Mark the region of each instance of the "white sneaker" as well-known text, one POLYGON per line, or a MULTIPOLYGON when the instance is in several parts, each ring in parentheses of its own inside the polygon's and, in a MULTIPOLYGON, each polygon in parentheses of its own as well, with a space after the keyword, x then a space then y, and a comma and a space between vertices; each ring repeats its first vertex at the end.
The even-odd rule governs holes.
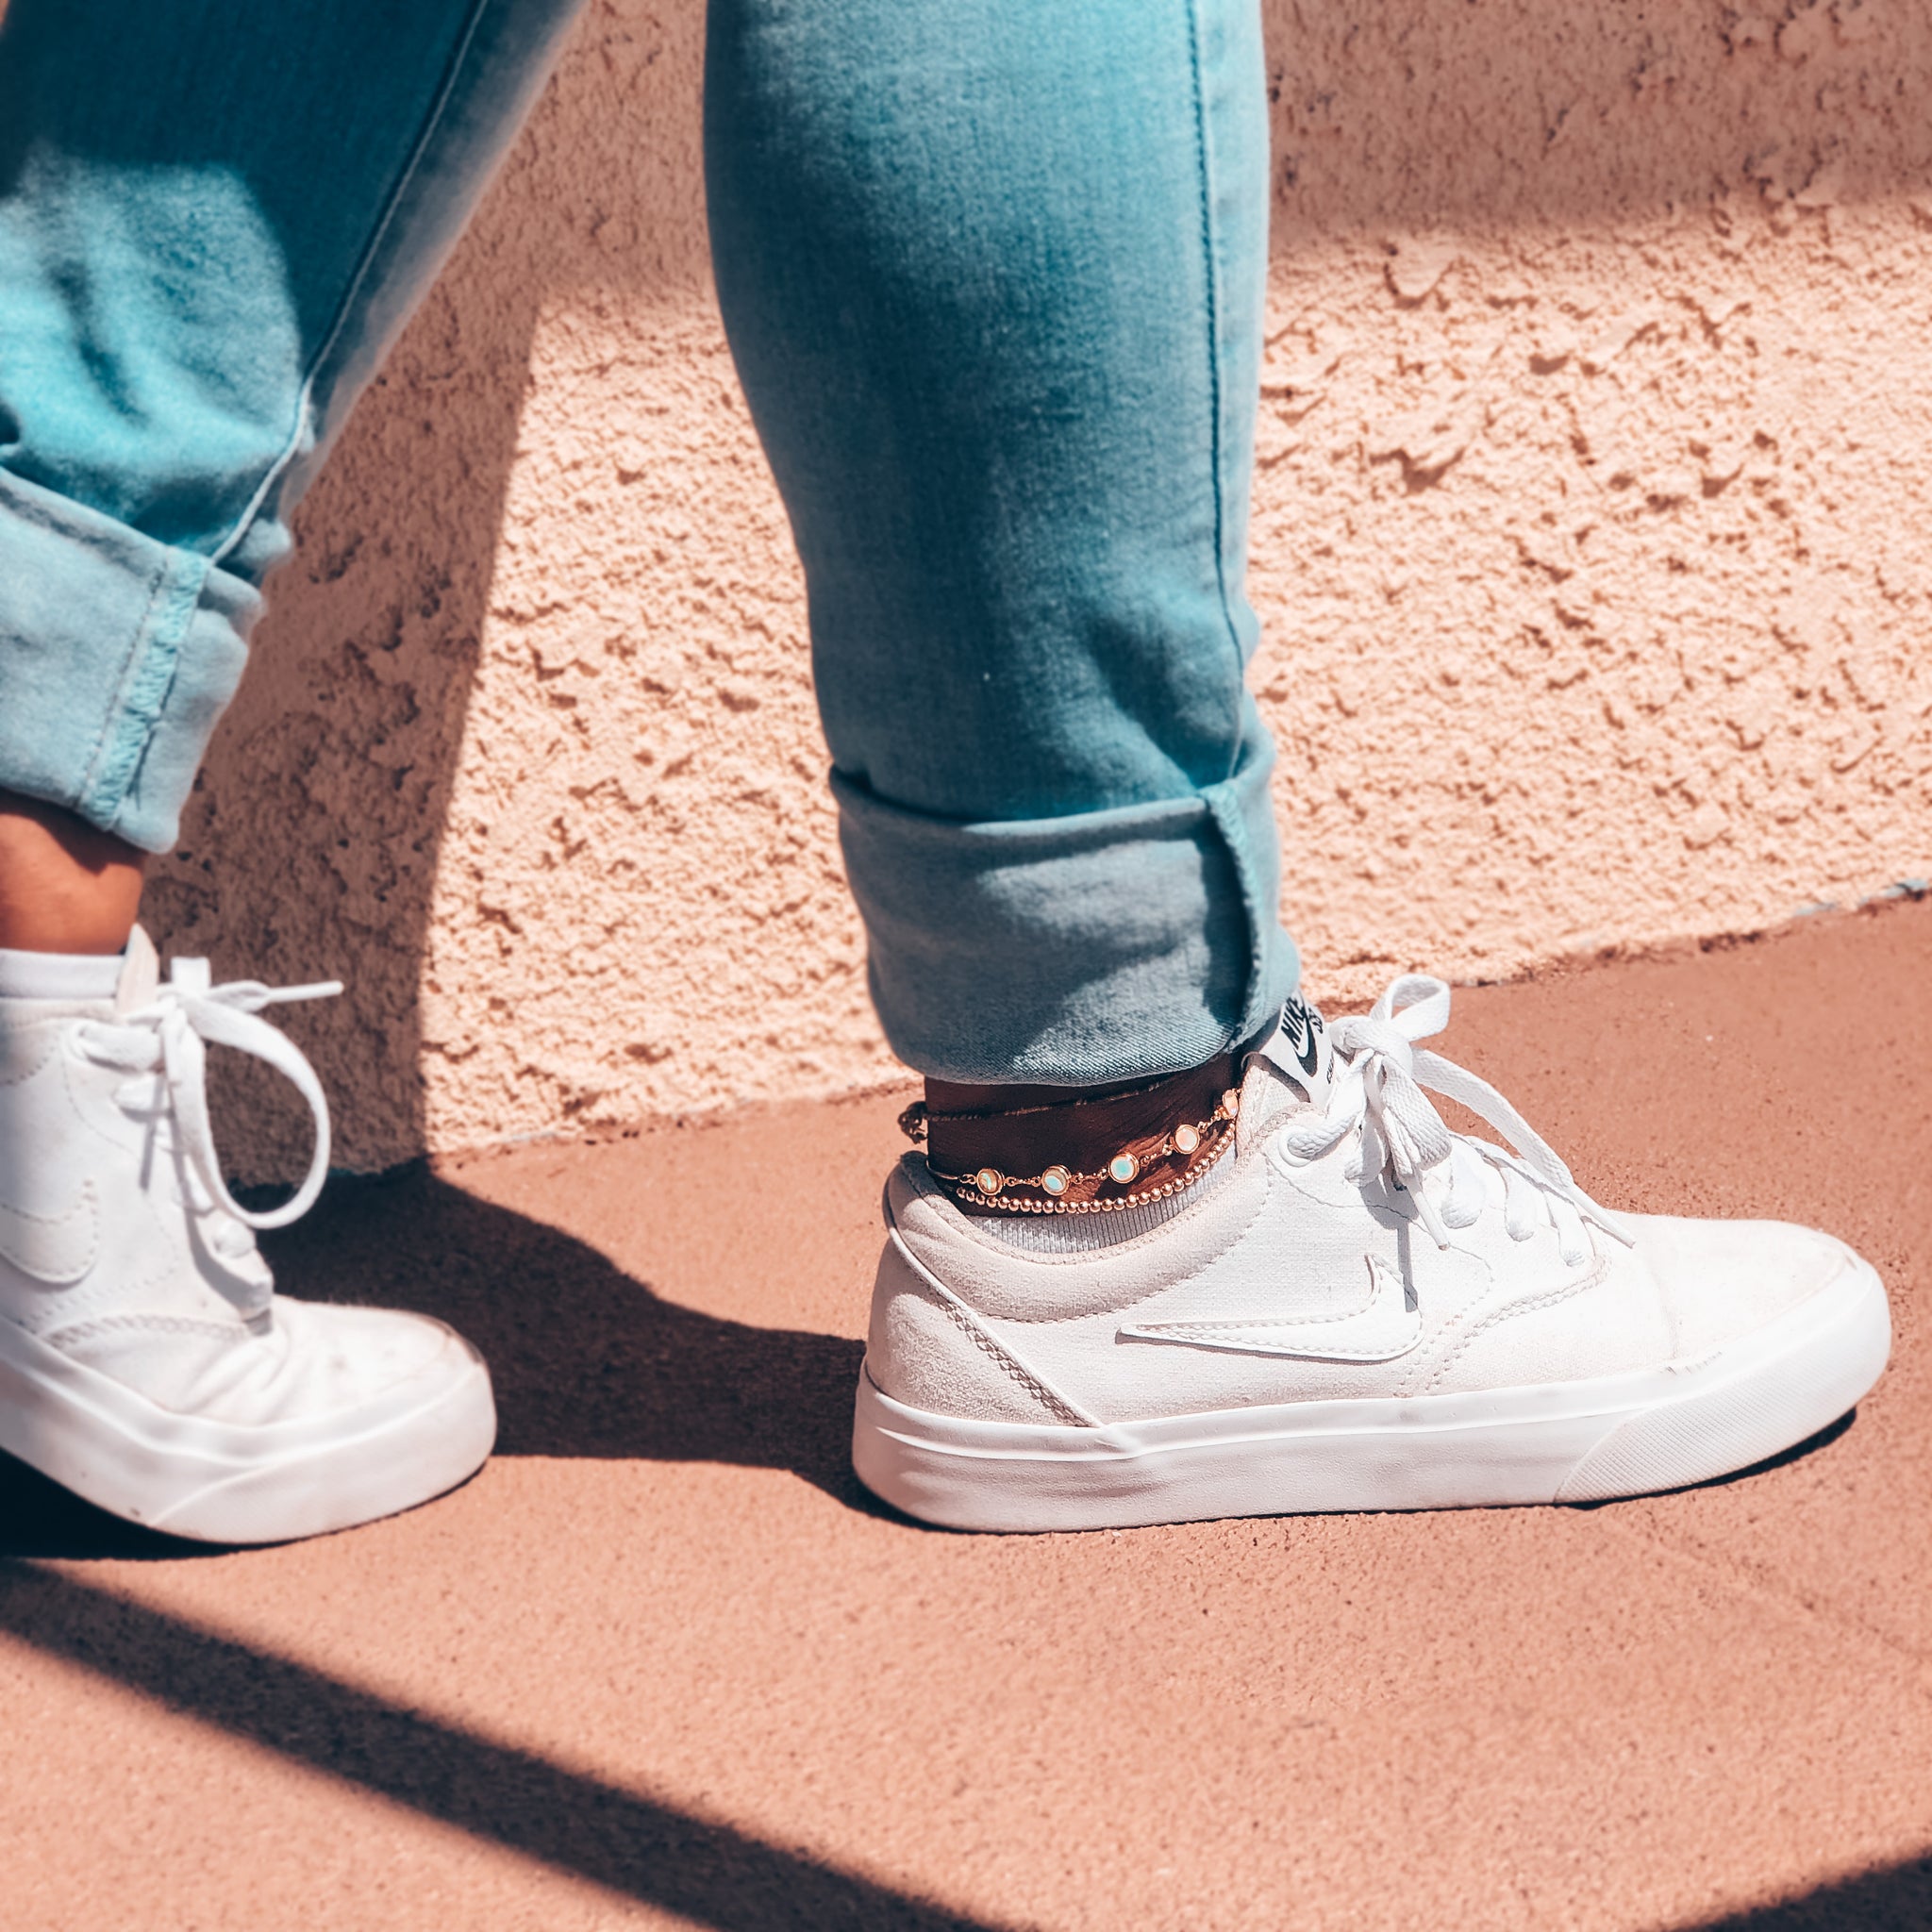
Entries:
POLYGON ((1439 979, 1398 978, 1370 1014, 1324 1028, 1307 1008, 1251 1062, 1241 1091, 1236 1150, 1172 1216, 1101 1248, 1058 1217, 1009 1224, 965 1217, 910 1155, 887 1188, 888 1226, 857 1406, 853 1460, 865 1485, 908 1514, 961 1529, 1062 1530, 1266 1513, 1587 1501, 1680 1487, 1747 1466, 1807 1438, 1855 1405, 1880 1374, 1890 1345, 1888 1300, 1874 1270, 1834 1238, 1781 1224, 1612 1215, 1597 1206, 1492 1087, 1414 1044, 1447 1024, 1450 990, 1439 979), (1424 1085, 1470 1108, 1506 1136, 1517 1154, 1449 1131, 1421 1090, 1424 1085))
POLYGON ((469 1476, 489 1455, 496 1424, 488 1374, 476 1352, 442 1324, 409 1314, 278 1300, 252 1230, 287 1224, 312 1205, 327 1171, 329 1123, 319 1081, 298 1048, 255 1013, 269 1004, 340 991, 332 986, 274 991, 254 982, 210 988, 206 961, 180 960, 161 985, 152 944, 137 930, 112 1003, 0 999, 0 1447, 113 1514, 187 1538, 239 1543, 303 1538, 382 1516, 427 1500, 469 1476), (291 1079, 313 1109, 318 1135, 309 1172, 293 1198, 274 1213, 246 1213, 224 1186, 209 1129, 204 1079, 205 1041, 254 1054, 291 1079))

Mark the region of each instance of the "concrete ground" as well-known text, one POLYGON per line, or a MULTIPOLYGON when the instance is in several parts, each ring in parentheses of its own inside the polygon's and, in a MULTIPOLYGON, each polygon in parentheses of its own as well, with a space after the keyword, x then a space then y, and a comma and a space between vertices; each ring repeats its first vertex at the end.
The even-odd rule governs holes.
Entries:
POLYGON ((33 1929, 608 1926, 1158 1929, 1932 1927, 1932 1349, 1924 1232, 1932 1223, 1932 904, 1899 904, 1762 940, 1459 993, 1446 1052, 1495 1078, 1604 1199, 1641 1208, 1787 1216, 1837 1229, 1874 1259, 1896 1295, 1895 1364, 1856 1416, 1774 1465, 1691 1492, 1590 1508, 1238 1522, 1070 1538, 983 1539, 924 1531, 871 1505, 846 1472, 845 1436, 898 1096, 770 1110, 603 1141, 523 1148, 331 1190, 324 1208, 275 1248, 286 1288, 433 1308, 467 1328, 497 1367, 504 1427, 499 1457, 465 1490, 408 1517, 308 1545, 210 1555, 124 1531, 12 1465, 0 1472, 0 1926, 33 1929))

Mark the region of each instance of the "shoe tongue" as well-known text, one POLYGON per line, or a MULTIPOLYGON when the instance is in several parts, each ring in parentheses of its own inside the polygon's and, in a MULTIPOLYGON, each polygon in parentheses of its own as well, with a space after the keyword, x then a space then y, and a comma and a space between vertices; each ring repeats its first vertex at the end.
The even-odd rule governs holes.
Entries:
POLYGON ((158 988, 159 967, 157 951, 142 927, 137 924, 132 930, 125 954, 115 996, 115 1008, 118 1016, 137 1011, 152 1004, 158 988))
POLYGON ((1319 1011, 1297 994, 1287 1003, 1275 1029, 1251 1056, 1242 1095, 1241 1124, 1247 1134, 1258 1133, 1274 1117, 1303 1105, 1325 1108, 1333 1074, 1333 1057, 1326 1027, 1319 1011))

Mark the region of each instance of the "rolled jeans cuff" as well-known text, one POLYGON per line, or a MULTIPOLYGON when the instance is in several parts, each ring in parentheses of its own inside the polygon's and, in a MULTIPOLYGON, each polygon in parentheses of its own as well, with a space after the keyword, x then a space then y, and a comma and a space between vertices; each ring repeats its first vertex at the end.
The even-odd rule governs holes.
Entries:
POLYGON ((917 1072, 954 1081, 1085 1085, 1164 1074, 1198 1065, 1263 1029, 1298 985, 1298 956, 1277 920, 1278 858, 1268 784, 1273 747, 1250 738, 1234 776, 1180 798, 1044 820, 980 823, 949 822, 891 806, 834 771, 847 873, 868 932, 871 993, 892 1050, 917 1072))
POLYGON ((245 660, 247 636, 262 607, 254 587, 198 555, 167 545, 47 490, 0 471, 0 789, 56 804, 143 850, 164 853, 176 841, 180 812, 215 724, 239 683, 245 660))

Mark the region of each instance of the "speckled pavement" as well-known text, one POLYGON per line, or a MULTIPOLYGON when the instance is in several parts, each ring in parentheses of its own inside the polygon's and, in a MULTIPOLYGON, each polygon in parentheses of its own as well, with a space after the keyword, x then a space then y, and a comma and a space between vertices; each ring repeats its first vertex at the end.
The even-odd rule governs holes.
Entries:
POLYGON ((1932 904, 1900 904, 1716 948, 1460 991, 1445 1050, 1503 1086, 1602 1197, 1642 1208, 1783 1215, 1833 1227, 1874 1257, 1895 1294, 1894 1366, 1853 1419, 1776 1465, 1690 1492, 1589 1508, 1224 1523, 1081 1537, 988 1539, 927 1532, 868 1504, 844 1467, 845 1433, 898 1096, 770 1109, 597 1142, 531 1146, 346 1184, 275 1251, 290 1290, 407 1303, 451 1316, 491 1354, 504 1413, 502 1453, 464 1490, 410 1516, 304 1546, 209 1555, 122 1530, 10 1464, 0 1474, 0 1922, 9 1932, 400 1927, 1048 1928, 1053 1932, 1429 1928, 1918 1928, 1932 1925, 1932 1351, 1924 1251, 1932 1201, 1932 904))

